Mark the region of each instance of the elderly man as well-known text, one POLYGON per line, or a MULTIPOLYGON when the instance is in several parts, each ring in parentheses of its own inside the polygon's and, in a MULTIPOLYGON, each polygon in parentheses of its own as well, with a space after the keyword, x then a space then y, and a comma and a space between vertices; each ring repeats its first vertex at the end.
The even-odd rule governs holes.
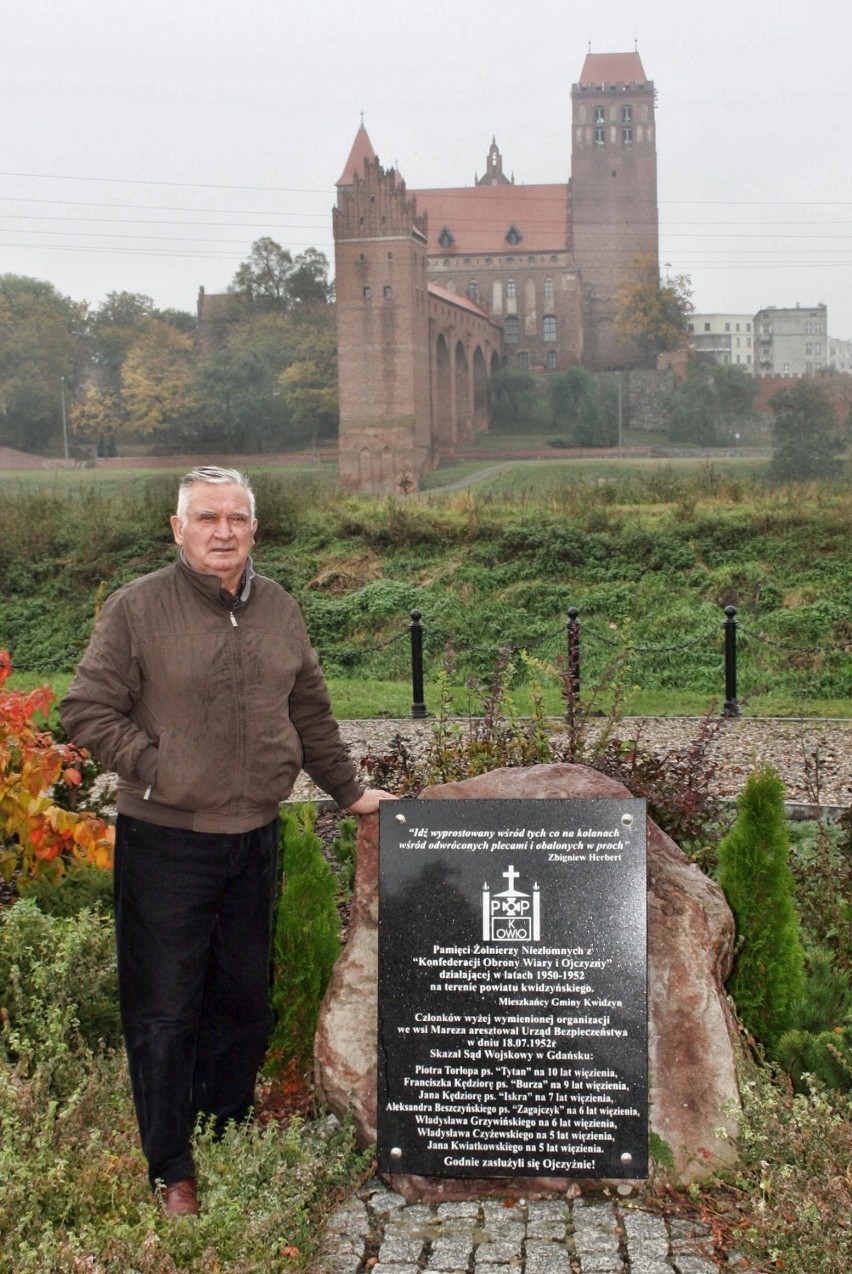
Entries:
POLYGON ((151 1183, 173 1216, 199 1212, 190 1137, 198 1114, 212 1115, 218 1128, 247 1117, 253 1104, 256 1075, 269 1035, 268 970, 278 851, 278 810, 302 768, 348 812, 374 813, 385 792, 361 787, 331 711, 329 696, 297 602, 275 582, 254 572, 250 553, 256 527, 254 499, 248 480, 236 470, 198 467, 183 478, 171 524, 180 559, 125 586, 107 599, 60 712, 67 734, 119 776, 115 868, 115 905, 121 1013, 135 1106, 151 1183))

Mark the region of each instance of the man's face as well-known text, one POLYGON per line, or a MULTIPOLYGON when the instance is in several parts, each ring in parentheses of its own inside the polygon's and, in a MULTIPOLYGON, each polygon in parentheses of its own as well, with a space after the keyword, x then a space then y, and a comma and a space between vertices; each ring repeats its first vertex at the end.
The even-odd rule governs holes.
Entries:
POLYGON ((189 564, 199 572, 218 575, 224 588, 235 593, 253 543, 257 522, 251 518, 251 507, 248 493, 237 484, 209 484, 198 482, 190 486, 186 517, 183 521, 175 514, 170 520, 176 543, 181 546, 189 564))

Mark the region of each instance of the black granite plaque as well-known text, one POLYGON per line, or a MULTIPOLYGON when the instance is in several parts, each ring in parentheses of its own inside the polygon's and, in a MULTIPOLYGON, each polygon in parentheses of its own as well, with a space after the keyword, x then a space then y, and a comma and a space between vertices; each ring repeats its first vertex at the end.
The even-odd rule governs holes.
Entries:
POLYGON ((639 1178, 647 1175, 647 954, 645 802, 637 800, 466 800, 383 802, 380 813, 378 1151, 380 1171, 433 1176, 507 1176, 639 1178))

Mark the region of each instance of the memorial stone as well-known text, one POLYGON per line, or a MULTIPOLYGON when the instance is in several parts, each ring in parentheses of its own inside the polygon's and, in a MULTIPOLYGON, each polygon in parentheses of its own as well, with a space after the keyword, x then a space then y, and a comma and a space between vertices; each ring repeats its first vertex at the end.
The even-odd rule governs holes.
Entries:
POLYGON ((378 1091, 378 1158, 382 1172, 428 1176, 641 1178, 648 1172, 646 806, 637 799, 482 800, 403 801, 383 804, 380 813, 378 1091))

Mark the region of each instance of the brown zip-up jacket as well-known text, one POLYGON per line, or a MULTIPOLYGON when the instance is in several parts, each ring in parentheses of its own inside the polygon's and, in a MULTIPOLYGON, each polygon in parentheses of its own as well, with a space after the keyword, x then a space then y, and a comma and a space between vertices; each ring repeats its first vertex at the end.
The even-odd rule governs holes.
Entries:
POLYGON ((182 557, 174 564, 124 586, 106 600, 88 646, 59 712, 68 736, 118 776, 118 812, 160 825, 193 829, 201 832, 242 833, 274 819, 302 768, 344 808, 356 800, 363 790, 332 714, 329 696, 298 605, 279 584, 248 569, 242 591, 236 601, 221 587, 218 577, 197 572, 182 557))

